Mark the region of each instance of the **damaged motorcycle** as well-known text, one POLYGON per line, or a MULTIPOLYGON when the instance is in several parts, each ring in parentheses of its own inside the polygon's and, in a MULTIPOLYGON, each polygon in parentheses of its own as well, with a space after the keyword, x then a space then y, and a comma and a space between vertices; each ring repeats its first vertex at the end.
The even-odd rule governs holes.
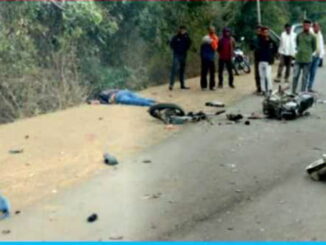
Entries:
POLYGON ((263 102, 263 113, 269 118, 275 118, 281 120, 281 119, 290 120, 296 119, 297 117, 302 116, 304 112, 308 110, 314 104, 315 100, 314 96, 308 93, 301 93, 297 95, 289 94, 279 89, 278 92, 275 92, 265 98, 263 102))

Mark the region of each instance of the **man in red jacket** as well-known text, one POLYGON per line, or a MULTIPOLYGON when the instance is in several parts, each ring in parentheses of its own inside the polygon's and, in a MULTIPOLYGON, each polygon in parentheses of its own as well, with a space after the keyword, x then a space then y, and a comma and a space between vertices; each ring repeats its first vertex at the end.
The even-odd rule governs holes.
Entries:
POLYGON ((234 85, 233 80, 234 82, 232 66, 232 59, 235 46, 235 42, 232 36, 231 35, 231 31, 229 28, 225 27, 223 30, 223 35, 221 39, 220 40, 218 49, 219 55, 219 64, 218 69, 219 83, 218 87, 223 89, 223 75, 224 67, 226 66, 228 72, 229 80, 229 85, 231 88, 235 88, 234 85))

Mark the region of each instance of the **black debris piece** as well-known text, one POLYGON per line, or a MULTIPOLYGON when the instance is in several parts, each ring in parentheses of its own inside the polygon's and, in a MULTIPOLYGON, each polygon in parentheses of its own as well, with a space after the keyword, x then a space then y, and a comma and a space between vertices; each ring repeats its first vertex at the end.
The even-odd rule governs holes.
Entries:
POLYGON ((9 150, 9 153, 12 154, 18 154, 23 153, 24 150, 22 149, 13 149, 9 150))
POLYGON ((216 112, 215 115, 219 115, 225 113, 227 111, 223 110, 220 110, 216 112))
POLYGON ((87 222, 91 223, 96 221, 98 219, 98 215, 95 213, 91 215, 87 218, 87 222))
POLYGON ((250 121, 248 119, 246 122, 245 120, 245 125, 249 126, 250 125, 250 121))
POLYGON ((9 230, 4 230, 3 229, 2 234, 6 235, 11 233, 11 231, 9 230))
POLYGON ((243 115, 241 114, 227 114, 226 116, 228 120, 236 122, 241 121, 239 120, 243 119, 243 115))
POLYGON ((222 102, 218 101, 212 101, 210 102, 206 102, 205 104, 206 106, 215 107, 223 107, 226 105, 222 102))

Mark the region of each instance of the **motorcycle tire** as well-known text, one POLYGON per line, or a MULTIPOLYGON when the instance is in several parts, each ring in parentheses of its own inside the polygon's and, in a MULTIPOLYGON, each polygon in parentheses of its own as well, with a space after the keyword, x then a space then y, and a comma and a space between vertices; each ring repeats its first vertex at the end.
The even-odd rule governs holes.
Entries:
POLYGON ((252 71, 251 70, 250 66, 247 61, 244 61, 242 67, 243 71, 248 74, 252 71))
POLYGON ((166 123, 169 123, 171 116, 185 116, 185 112, 182 108, 175 104, 171 103, 160 103, 150 107, 148 111, 151 116, 160 120, 161 120, 166 123))

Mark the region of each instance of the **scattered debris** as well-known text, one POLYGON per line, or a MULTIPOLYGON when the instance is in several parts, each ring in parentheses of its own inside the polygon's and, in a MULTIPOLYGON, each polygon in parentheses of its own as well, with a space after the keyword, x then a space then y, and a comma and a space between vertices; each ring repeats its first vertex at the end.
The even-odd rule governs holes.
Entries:
POLYGON ((108 238, 111 240, 121 240, 125 237, 121 236, 112 236, 108 238))
POLYGON ((243 115, 239 114, 227 114, 226 116, 228 120, 232 121, 237 122, 242 119, 243 119, 243 115))
POLYGON ((25 137, 25 139, 29 139, 29 135, 25 135, 24 139, 25 137))
POLYGON ((0 220, 4 219, 5 218, 9 217, 10 213, 10 204, 7 198, 6 198, 0 194, 0 220))
POLYGON ((326 104, 326 100, 317 100, 317 103, 322 104, 326 104))
POLYGON ((117 165, 118 163, 117 159, 113 156, 108 153, 104 153, 103 157, 104 159, 104 163, 108 165, 117 165))
POLYGON ((2 234, 6 235, 11 233, 11 231, 9 230, 4 230, 3 229, 2 234))
POLYGON ((310 164, 306 167, 306 170, 309 175, 312 179, 316 181, 325 180, 326 178, 326 154, 323 154, 321 159, 318 160, 310 164))
POLYGON ((98 120, 101 120, 99 121, 103 120, 103 117, 99 117, 98 120))
MULTIPOLYGON (((225 110, 220 110, 215 113, 216 116, 222 114, 226 112, 225 110)), ((220 125, 220 124, 219 123, 219 125, 220 125)))
POLYGON ((152 161, 150 160, 143 160, 143 163, 150 164, 148 163, 152 163, 152 161))
POLYGON ((17 215, 21 213, 21 211, 20 210, 16 210, 15 213, 17 215))
POLYGON ((162 193, 158 192, 160 193, 152 194, 147 194, 142 198, 145 199, 157 199, 161 197, 162 195, 162 193))
POLYGON ((19 154, 24 152, 24 150, 22 149, 13 149, 8 151, 10 152, 8 153, 13 154, 19 154))
POLYGON ((248 119, 247 122, 246 120, 244 124, 248 126, 250 125, 250 121, 248 119))
POLYGON ((232 227, 228 227, 227 230, 231 231, 235 228, 232 227))
POLYGON ((243 191, 239 189, 236 189, 235 192, 240 193, 244 192, 243 191))
POLYGON ((98 219, 98 215, 95 213, 91 215, 87 218, 87 222, 91 223, 96 221, 98 219))
POLYGON ((210 102, 206 102, 205 104, 206 106, 215 107, 223 107, 226 105, 222 102, 218 101, 212 101, 210 102))

